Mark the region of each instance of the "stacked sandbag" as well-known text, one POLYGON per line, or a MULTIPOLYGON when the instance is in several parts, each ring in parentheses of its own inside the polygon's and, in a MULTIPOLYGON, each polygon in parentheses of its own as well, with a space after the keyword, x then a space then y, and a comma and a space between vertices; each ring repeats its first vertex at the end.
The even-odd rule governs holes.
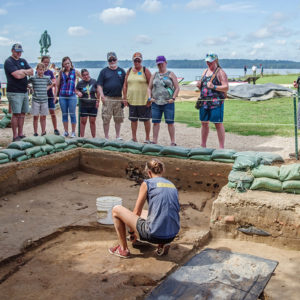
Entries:
MULTIPOLYGON (((65 137, 57 135, 45 135, 46 143, 54 147, 51 151, 47 152, 46 153, 46 154, 51 152, 52 153, 56 152, 60 152, 64 150, 68 145, 65 141, 65 137)), ((42 154, 39 155, 42 156, 42 154)))
POLYGON ((189 154, 188 153, 189 159, 196 160, 204 161, 208 161, 212 160, 212 154, 215 150, 216 149, 208 148, 191 148, 189 154))
POLYGON ((231 149, 217 149, 212 152, 212 160, 218 162, 230 163, 234 163, 234 159, 233 156, 236 152, 235 150, 231 149))
POLYGON ((283 191, 289 193, 300 194, 300 164, 298 163, 299 164, 282 165, 280 169, 279 176, 279 178, 282 182, 282 187, 283 191))
POLYGON ((235 158, 233 166, 233 170, 240 171, 247 171, 251 170, 256 167, 259 166, 261 159, 260 157, 253 155, 240 155, 235 158))
POLYGON ((120 148, 121 150, 123 143, 124 145, 124 141, 119 139, 114 139, 116 140, 107 140, 104 145, 102 149, 104 150, 115 151, 120 151, 120 148))
POLYGON ((83 146, 81 147, 84 148, 95 149, 99 149, 103 148, 107 140, 106 139, 98 138, 87 138, 89 139, 85 139, 85 142, 83 146))
POLYGON ((10 160, 8 154, 0 152, 0 164, 4 164, 10 162, 10 160))
POLYGON ((161 149, 160 154, 162 156, 171 157, 173 158, 188 159, 188 154, 189 156, 190 149, 182 147, 175 146, 177 147, 171 146, 166 146, 161 149))
POLYGON ((142 150, 142 154, 144 155, 159 156, 161 151, 163 148, 163 146, 156 144, 145 144, 142 150))
POLYGON ((283 158, 278 154, 274 153, 264 152, 257 152, 257 156, 261 157, 261 161, 260 164, 267 165, 272 165, 272 163, 276 162, 280 162, 280 163, 284 162, 283 158))
MULTIPOLYGON (((32 158, 37 158, 49 154, 46 152, 42 151, 41 146, 47 145, 46 144, 47 142, 45 136, 34 136, 30 137, 27 137, 21 140, 24 142, 27 142, 32 144, 33 146, 25 150, 27 158, 27 159, 32 158)), ((20 161, 26 160, 24 155, 24 157, 20 161)))
POLYGON ((8 113, 8 110, 6 109, 4 109, 2 110, 5 115, 0 121, 0 128, 5 128, 9 126, 11 122, 12 115, 8 113))
POLYGON ((87 138, 81 137, 76 137, 78 138, 66 139, 65 142, 69 145, 67 146, 72 145, 76 145, 76 147, 80 147, 84 145, 86 142, 87 138))
POLYGON ((17 158, 23 155, 25 155, 25 151, 24 150, 12 149, 1 149, 0 152, 0 154, 5 154, 6 156, 5 158, 4 155, 1 155, 3 158, 2 164, 13 160, 17 160, 17 158), (8 159, 9 161, 6 160, 8 159))
POLYGON ((131 141, 127 141, 122 144, 122 148, 118 151, 122 152, 136 154, 142 154, 142 149, 143 151, 144 144, 139 143, 137 142, 131 141))
POLYGON ((228 187, 235 189, 239 192, 244 192, 249 189, 254 179, 254 178, 251 173, 252 172, 246 171, 240 171, 232 170, 229 175, 228 178, 228 187))

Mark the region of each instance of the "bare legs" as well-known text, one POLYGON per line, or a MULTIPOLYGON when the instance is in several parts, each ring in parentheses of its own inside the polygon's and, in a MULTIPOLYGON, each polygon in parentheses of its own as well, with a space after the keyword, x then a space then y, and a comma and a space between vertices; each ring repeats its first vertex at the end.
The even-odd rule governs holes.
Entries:
MULTIPOLYGON (((89 119, 91 134, 94 139, 96 135, 96 117, 91 117, 90 115, 89 119)), ((83 137, 84 137, 86 124, 87 122, 88 117, 81 117, 80 120, 80 136, 83 137)))
MULTIPOLYGON (((217 133, 219 142, 219 146, 222 150, 224 148, 225 140, 225 131, 223 123, 214 123, 217 133)), ((209 122, 201 122, 202 125, 201 130, 201 147, 206 148, 206 145, 209 132, 209 122)))
MULTIPOLYGON (((47 116, 43 115, 41 117, 40 115, 40 120, 41 130, 42 134, 45 133, 46 129, 46 117, 47 116)), ((37 134, 38 132, 38 122, 39 116, 34 116, 33 119, 33 123, 34 133, 37 134)))
POLYGON ((54 109, 49 109, 49 111, 51 118, 54 130, 57 130, 57 120, 56 116, 55 111, 54 109))
POLYGON ((12 117, 11 123, 13 134, 13 138, 15 138, 19 136, 23 136, 23 129, 25 118, 25 113, 22 113, 18 114, 13 114, 12 117))
MULTIPOLYGON (((158 140, 158 136, 160 128, 160 123, 153 123, 153 142, 156 144, 158 140)), ((172 144, 174 143, 175 145, 175 128, 174 124, 167 124, 168 126, 168 130, 170 138, 172 144)))
MULTIPOLYGON (((150 120, 146 120, 148 121, 144 121, 144 125, 146 138, 145 139, 146 141, 150 141, 150 135, 151 125, 150 120)), ((133 141, 137 141, 137 136, 136 136, 138 125, 138 121, 131 121, 132 138, 133 141)))

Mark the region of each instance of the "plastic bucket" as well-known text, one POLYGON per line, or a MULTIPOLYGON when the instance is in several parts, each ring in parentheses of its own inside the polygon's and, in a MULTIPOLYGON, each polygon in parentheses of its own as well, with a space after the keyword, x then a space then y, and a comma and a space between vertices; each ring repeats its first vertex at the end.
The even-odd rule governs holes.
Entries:
POLYGON ((122 198, 118 197, 110 196, 103 196, 105 197, 100 197, 96 199, 97 215, 97 219, 98 223, 102 224, 113 225, 112 212, 112 208, 117 205, 122 205, 122 198))

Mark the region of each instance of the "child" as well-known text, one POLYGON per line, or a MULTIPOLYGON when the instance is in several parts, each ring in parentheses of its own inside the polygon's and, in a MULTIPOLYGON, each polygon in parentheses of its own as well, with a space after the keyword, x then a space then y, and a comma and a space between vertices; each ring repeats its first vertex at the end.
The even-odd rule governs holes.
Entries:
POLYGON ((48 114, 48 98, 47 91, 55 85, 51 80, 49 76, 44 76, 45 67, 43 63, 38 63, 36 69, 36 76, 30 77, 28 82, 32 84, 33 88, 32 108, 33 122, 34 132, 34 136, 38 136, 38 119, 40 115, 40 122, 42 131, 41 135, 46 135, 46 117, 48 114))
POLYGON ((120 205, 115 206, 112 211, 114 221, 114 225, 119 239, 119 245, 108 249, 111 254, 127 259, 130 255, 127 245, 126 236, 126 225, 130 228, 129 232, 131 241, 135 243, 138 237, 142 241, 158 244, 156 252, 159 256, 167 254, 171 243, 179 231, 180 227, 178 192, 173 183, 162 177, 164 170, 164 166, 162 162, 156 159, 153 159, 146 163, 146 171, 150 179, 145 180, 141 185, 137 201, 133 212, 126 208, 120 205), (142 210, 146 200, 148 201, 149 211, 142 210))

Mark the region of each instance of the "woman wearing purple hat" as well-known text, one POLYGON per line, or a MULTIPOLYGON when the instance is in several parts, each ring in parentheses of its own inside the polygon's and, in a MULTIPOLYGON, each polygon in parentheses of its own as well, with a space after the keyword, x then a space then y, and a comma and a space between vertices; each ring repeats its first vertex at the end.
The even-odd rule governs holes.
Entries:
POLYGON ((223 123, 224 105, 224 100, 229 87, 228 82, 227 75, 220 66, 218 60, 218 56, 215 54, 207 54, 205 59, 208 67, 204 72, 201 78, 197 85, 200 90, 201 94, 200 98, 202 100, 199 114, 202 126, 201 127, 201 147, 206 147, 207 140, 209 132, 209 122, 213 122, 216 128, 219 142, 219 147, 224 149, 225 135, 225 131, 223 123))
POLYGON ((158 56, 156 59, 156 63, 158 68, 158 72, 155 72, 151 77, 148 88, 148 102, 152 104, 152 112, 153 134, 153 143, 157 144, 162 114, 164 114, 165 122, 167 124, 172 146, 176 146, 175 139, 175 128, 174 124, 175 110, 175 100, 178 95, 179 91, 179 87, 176 75, 172 72, 167 70, 167 62, 165 56, 158 56))

